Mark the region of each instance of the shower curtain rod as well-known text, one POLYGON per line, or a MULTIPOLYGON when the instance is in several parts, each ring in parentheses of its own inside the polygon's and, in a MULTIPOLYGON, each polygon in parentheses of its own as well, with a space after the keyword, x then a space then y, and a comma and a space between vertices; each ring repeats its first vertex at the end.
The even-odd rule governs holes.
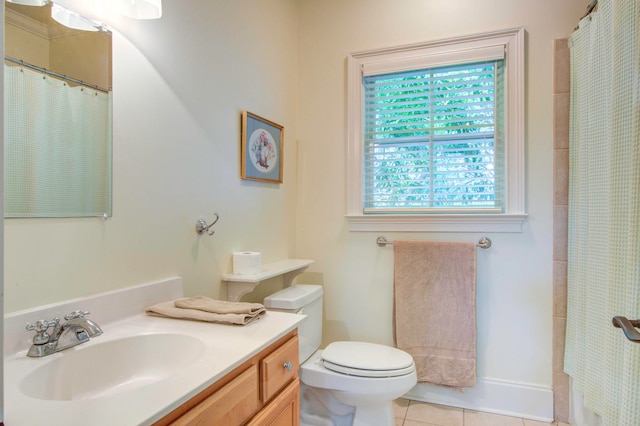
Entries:
POLYGON ((592 2, 588 5, 585 13, 578 21, 578 23, 574 29, 574 32, 578 30, 580 26, 580 22, 585 18, 589 16, 594 11, 597 6, 598 2, 598 0, 592 0, 592 2))
POLYGON ((593 0, 587 8, 586 12, 585 13, 582 17, 581 19, 582 19, 591 14, 597 5, 598 4, 598 0, 593 0))
POLYGON ((5 56, 4 59, 9 62, 17 64, 33 70, 71 82, 80 85, 107 93, 109 93, 109 89, 107 89, 79 80, 46 69, 14 58, 9 56, 5 56))

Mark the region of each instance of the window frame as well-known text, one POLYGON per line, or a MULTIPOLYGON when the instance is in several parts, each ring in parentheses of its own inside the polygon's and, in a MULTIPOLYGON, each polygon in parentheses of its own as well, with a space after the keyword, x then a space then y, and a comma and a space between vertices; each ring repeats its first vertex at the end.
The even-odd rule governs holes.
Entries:
POLYGON ((522 232, 522 226, 527 217, 525 210, 524 123, 524 27, 435 41, 367 51, 350 54, 347 59, 348 84, 347 127, 347 219, 350 231, 426 231, 461 232, 522 232), (364 101, 363 78, 365 69, 384 72, 435 67, 475 61, 485 53, 497 48, 504 48, 505 58, 505 117, 505 213, 489 214, 460 213, 450 214, 379 214, 363 212, 363 131, 364 127, 363 116, 364 101))

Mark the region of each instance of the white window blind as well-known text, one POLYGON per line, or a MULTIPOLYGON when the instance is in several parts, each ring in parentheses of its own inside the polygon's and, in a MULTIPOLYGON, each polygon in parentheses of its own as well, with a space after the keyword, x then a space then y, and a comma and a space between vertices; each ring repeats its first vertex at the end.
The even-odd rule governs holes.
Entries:
POLYGON ((364 76, 363 143, 363 213, 503 213, 505 208, 504 123, 504 59, 416 70, 364 76))

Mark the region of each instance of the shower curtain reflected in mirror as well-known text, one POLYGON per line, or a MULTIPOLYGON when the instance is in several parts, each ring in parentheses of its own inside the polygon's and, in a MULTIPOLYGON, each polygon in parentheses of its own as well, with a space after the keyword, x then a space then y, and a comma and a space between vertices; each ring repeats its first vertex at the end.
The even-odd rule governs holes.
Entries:
POLYGON ((571 58, 571 97, 568 275, 567 332, 564 370, 570 375, 573 388, 581 394, 585 407, 598 415, 600 419, 579 419, 580 413, 572 404, 572 424, 640 425, 640 345, 628 341, 619 329, 612 327, 612 316, 640 317, 640 6, 637 0, 599 0, 597 11, 582 20, 579 27, 570 38, 571 58))
POLYGON ((75 217, 111 215, 111 94, 81 86, 73 86, 64 81, 21 66, 5 66, 5 217, 75 217))

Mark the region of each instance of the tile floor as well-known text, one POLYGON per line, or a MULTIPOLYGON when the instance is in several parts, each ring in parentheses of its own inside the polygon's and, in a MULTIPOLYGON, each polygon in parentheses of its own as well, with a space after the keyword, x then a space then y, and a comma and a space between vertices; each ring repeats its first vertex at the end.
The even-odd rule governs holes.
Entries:
POLYGON ((550 426, 570 426, 566 423, 549 423, 481 412, 466 409, 456 408, 407 400, 408 399, 399 399, 394 401, 394 416, 396 420, 396 426, 550 426))

